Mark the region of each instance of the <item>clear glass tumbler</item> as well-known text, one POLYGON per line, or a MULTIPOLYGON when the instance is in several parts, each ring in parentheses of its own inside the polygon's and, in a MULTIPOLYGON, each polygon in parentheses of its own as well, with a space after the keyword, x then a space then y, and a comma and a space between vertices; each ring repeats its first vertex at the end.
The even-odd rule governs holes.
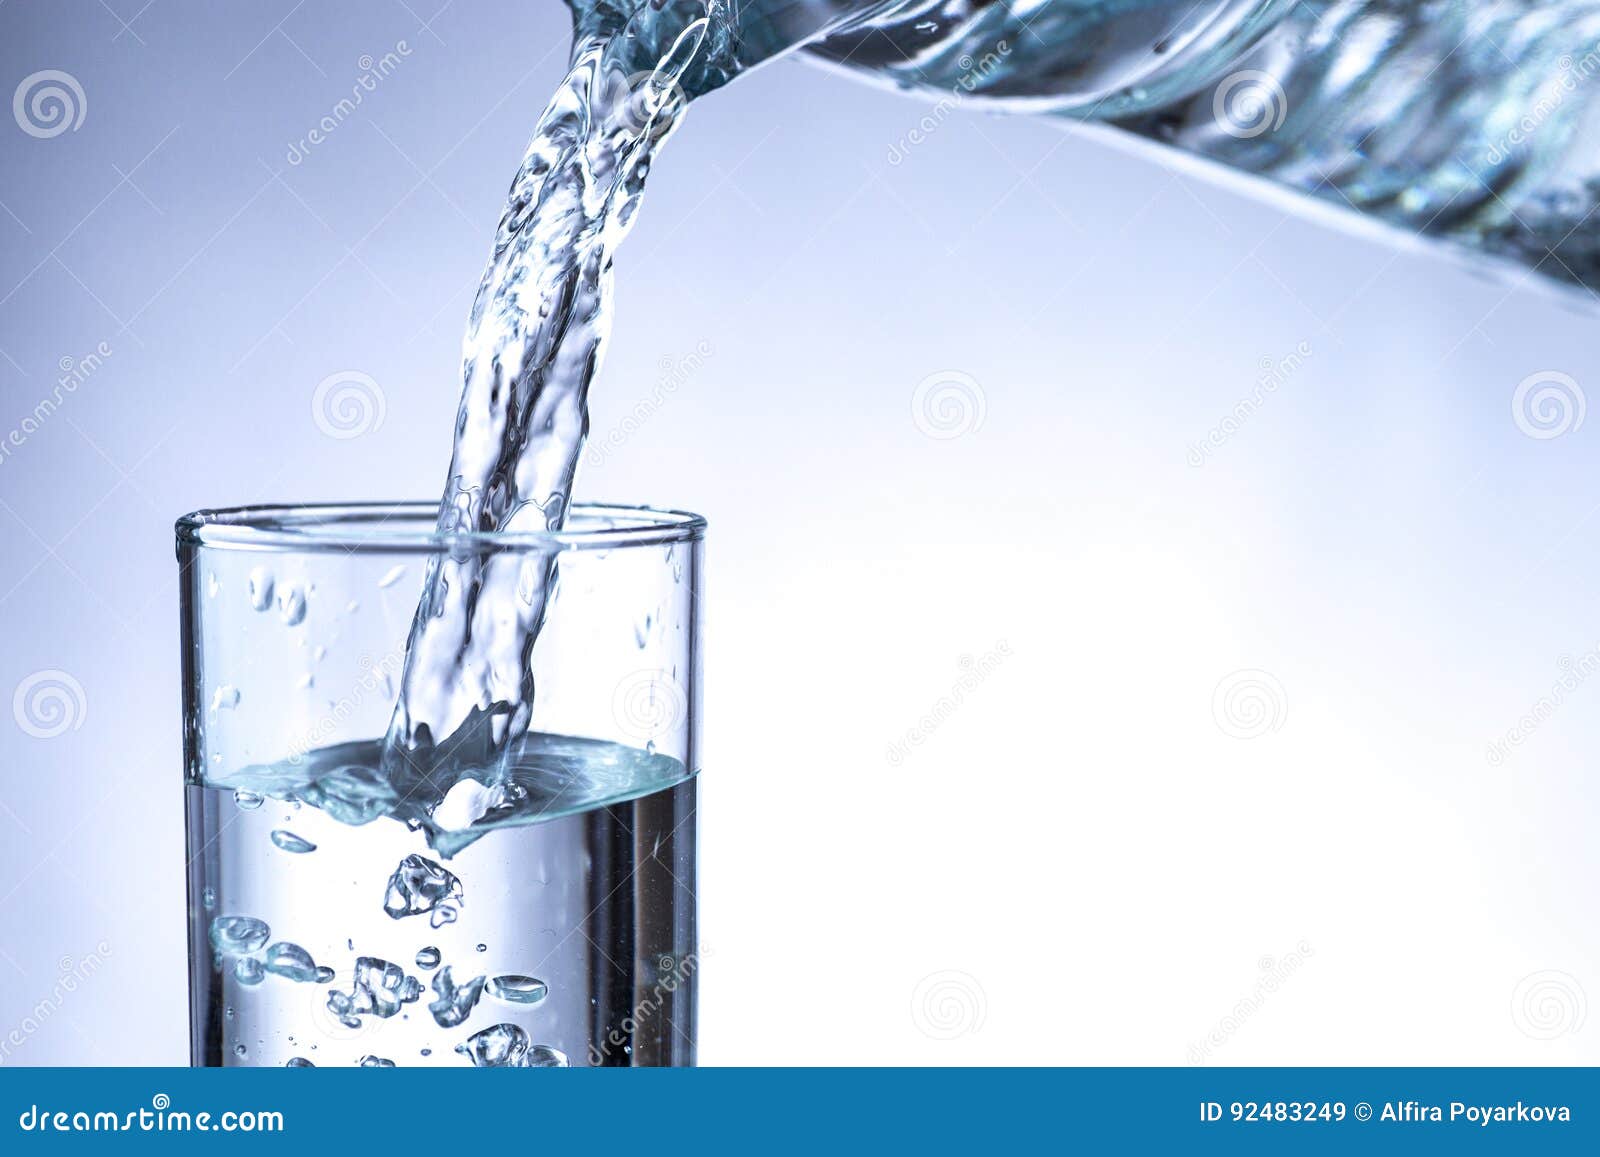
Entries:
POLYGON ((431 504, 204 510, 177 522, 182 607, 192 1062, 198 1065, 674 1065, 694 1063, 696 994, 696 794, 702 520, 695 515, 632 507, 576 506, 561 533, 437 536, 431 504), (380 757, 403 665, 404 649, 430 554, 515 553, 556 569, 556 588, 531 657, 537 692, 530 730, 496 770, 450 767, 447 784, 424 807, 385 778, 380 757))

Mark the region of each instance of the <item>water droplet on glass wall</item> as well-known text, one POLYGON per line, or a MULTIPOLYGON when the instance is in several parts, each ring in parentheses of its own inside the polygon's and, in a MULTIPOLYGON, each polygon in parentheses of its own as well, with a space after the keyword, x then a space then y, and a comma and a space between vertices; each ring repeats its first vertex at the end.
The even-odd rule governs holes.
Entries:
POLYGON ((289 626, 299 625, 304 619, 306 614, 306 599, 304 594, 298 587, 290 586, 280 590, 277 601, 280 615, 284 623, 289 626))
POLYGON ((272 605, 274 589, 274 577, 265 567, 258 567, 251 571, 248 577, 248 589, 250 604, 255 611, 266 611, 272 605))

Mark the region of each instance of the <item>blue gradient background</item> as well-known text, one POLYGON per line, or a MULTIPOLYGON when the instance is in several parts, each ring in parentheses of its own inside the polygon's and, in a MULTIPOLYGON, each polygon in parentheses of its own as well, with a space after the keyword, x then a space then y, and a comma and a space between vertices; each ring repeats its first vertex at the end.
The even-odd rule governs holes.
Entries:
MULTIPOLYGON (((1511 417, 1513 389, 1540 370, 1600 385, 1594 315, 1556 297, 1304 219, 1046 121, 952 115, 899 165, 888 157, 925 111, 916 103, 789 60, 697 105, 664 155, 619 269, 616 336, 592 403, 595 431, 611 430, 702 342, 710 352, 656 413, 580 480, 584 496, 689 507, 709 516, 702 1057, 710 1063, 1599 1063, 1600 929, 1593 917, 1598 679, 1583 684, 1499 767, 1484 752, 1600 640, 1596 420, 1550 441, 1526 437, 1511 417), (1215 725, 1212 692, 1236 669, 1269 670, 1287 696, 1279 729, 1243 742, 1215 725), (982 426, 954 440, 925 437, 910 412, 916 384, 941 370, 971 375, 987 403, 982 426), (1012 653, 927 741, 898 763, 886 755, 980 655, 1004 642, 1012 653), (1236 435, 1194 468, 1188 450, 1303 341, 1313 353, 1236 435), (918 1005, 947 972, 961 976, 953 1035, 918 1005)), ((459 334, 511 172, 564 59, 566 12, 554 3, 11 0, 0 5, 0 97, 41 68, 70 71, 88 95, 82 127, 42 141, 0 117, 0 429, 13 429, 53 387, 59 362, 108 344, 112 356, 0 466, 0 693, 42 670, 68 671, 85 689, 76 728, 37 739, 0 714, 0 1022, 5 1065, 186 1061, 174 515, 194 507, 266 500, 426 497, 440 490, 456 396, 459 334), (386 397, 382 427, 351 441, 324 436, 310 410, 316 383, 343 369, 370 374, 386 397), (302 164, 286 154, 399 41, 411 53, 302 164), (93 952, 105 964, 39 1019, 62 968, 93 952)))

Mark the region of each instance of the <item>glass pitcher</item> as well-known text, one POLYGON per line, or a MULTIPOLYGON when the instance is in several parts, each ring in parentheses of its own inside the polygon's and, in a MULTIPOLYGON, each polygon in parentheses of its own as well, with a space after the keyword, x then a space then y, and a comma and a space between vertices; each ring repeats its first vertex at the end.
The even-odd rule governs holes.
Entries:
POLYGON ((712 90, 759 63, 795 49, 872 80, 993 111, 1044 113, 1107 125, 1422 235, 1441 237, 1594 294, 1600 281, 1600 0, 987 0, 571 0, 578 37, 621 35, 638 43, 640 60, 653 60, 690 19, 709 18, 706 51, 680 82, 690 98, 712 90))

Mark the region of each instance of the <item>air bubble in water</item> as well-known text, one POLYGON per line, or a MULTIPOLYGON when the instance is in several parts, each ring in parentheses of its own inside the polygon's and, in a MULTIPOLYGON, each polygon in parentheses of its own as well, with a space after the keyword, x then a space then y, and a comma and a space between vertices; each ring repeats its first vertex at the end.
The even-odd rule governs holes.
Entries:
POLYGON ((462 1044, 456 1047, 455 1051, 468 1057, 476 1067, 522 1067, 529 1048, 529 1039, 526 1032, 518 1026, 510 1024, 498 1024, 475 1034, 462 1044))
POLYGON ((270 838, 277 847, 286 852, 294 854, 306 854, 316 850, 317 845, 285 829, 276 829, 271 832, 270 838))
POLYGON ((247 1047, 242 1043, 235 1046, 234 1050, 235 1056, 244 1057, 247 1055, 247 1047))
POLYGON ((399 966, 377 958, 361 957, 356 962, 352 990, 349 994, 335 992, 329 994, 328 1007, 348 1025, 361 1015, 369 1014, 386 1019, 395 1015, 404 1003, 415 1002, 423 992, 419 982, 407 976, 399 966))
POLYGON ((393 1068, 397 1067, 394 1061, 373 1055, 366 1055, 361 1057, 358 1063, 360 1067, 379 1068, 393 1068))
POLYGON ((534 977, 509 974, 496 977, 487 983, 487 992, 493 997, 505 1002, 528 1005, 542 1001, 548 995, 548 985, 534 977))
POLYGON ((554 1047, 546 1045, 531 1045, 525 1056, 522 1067, 570 1067, 570 1061, 567 1055, 554 1047))
POLYGON ((261 983, 265 975, 261 962, 252 957, 238 957, 234 965, 234 976, 242 984, 253 986, 261 983))
POLYGON ((432 986, 438 997, 427 1006, 440 1027, 449 1028, 456 1027, 465 1021, 480 998, 485 984, 485 977, 478 976, 460 985, 454 984, 450 966, 446 966, 434 977, 432 986))
POLYGON ((411 854, 403 859, 389 880, 384 900, 384 909, 391 918, 398 919, 427 912, 436 912, 435 925, 455 919, 455 908, 464 902, 463 888, 458 878, 438 864, 417 854, 411 854), (446 921, 438 921, 438 914, 447 910, 451 913, 446 921))
POLYGON ((294 1057, 285 1063, 285 1068, 302 1067, 316 1067, 309 1059, 299 1057, 294 1057))
POLYGON ((439 965, 441 958, 441 954, 438 948, 433 946, 428 946, 419 950, 416 955, 415 962, 418 967, 427 970, 431 970, 439 965))
POLYGON ((250 603, 253 609, 259 612, 268 610, 273 603, 274 578, 270 571, 263 567, 258 567, 251 571, 248 577, 248 589, 250 603))
POLYGON ((216 893, 214 888, 208 885, 202 891, 201 899, 203 908, 209 911, 214 909, 216 904, 216 893))
POLYGON ((260 808, 264 801, 264 796, 243 788, 234 790, 234 802, 240 810, 252 811, 260 808))
POLYGON ((211 923, 209 935, 212 946, 223 956, 238 956, 255 952, 265 946, 270 937, 270 928, 264 921, 246 916, 225 915, 217 917, 211 923))
POLYGON ((322 971, 304 948, 289 942, 276 942, 266 950, 265 971, 299 982, 317 981, 322 971))

